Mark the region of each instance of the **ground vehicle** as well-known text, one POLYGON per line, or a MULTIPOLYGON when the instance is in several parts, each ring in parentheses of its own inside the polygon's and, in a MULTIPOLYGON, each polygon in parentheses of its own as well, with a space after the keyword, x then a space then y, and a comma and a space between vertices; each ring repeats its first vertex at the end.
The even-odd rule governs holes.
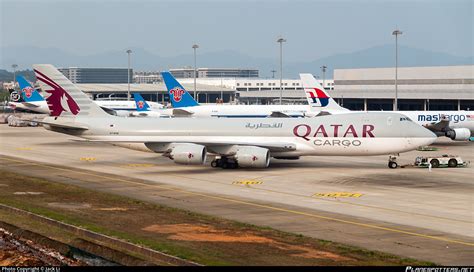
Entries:
POLYGON ((429 167, 429 163, 433 168, 444 167, 451 167, 466 166, 467 164, 461 157, 453 155, 449 155, 445 154, 440 156, 420 157, 417 157, 415 161, 415 165, 419 167, 429 167))

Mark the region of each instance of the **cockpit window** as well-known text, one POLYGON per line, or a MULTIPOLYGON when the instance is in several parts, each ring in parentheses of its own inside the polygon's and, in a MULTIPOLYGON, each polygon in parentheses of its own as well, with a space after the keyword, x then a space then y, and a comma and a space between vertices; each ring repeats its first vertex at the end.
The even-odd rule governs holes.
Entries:
POLYGON ((406 117, 400 117, 400 121, 412 121, 410 118, 406 117))

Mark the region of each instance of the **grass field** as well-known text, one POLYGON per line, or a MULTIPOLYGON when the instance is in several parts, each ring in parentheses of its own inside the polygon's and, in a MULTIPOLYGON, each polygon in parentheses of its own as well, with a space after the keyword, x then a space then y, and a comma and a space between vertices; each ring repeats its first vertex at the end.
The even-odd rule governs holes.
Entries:
MULTIPOLYGON (((205 265, 415 265, 430 265, 430 263, 362 249, 333 242, 315 239, 298 235, 194 213, 188 211, 152 204, 120 196, 83 189, 75 186, 57 183, 0 170, 0 203, 12 206, 80 227, 122 239, 205 265)), ((72 238, 69 234, 20 216, 8 214, 4 211, 0 211, 0 218, 8 223, 66 242, 72 238)))

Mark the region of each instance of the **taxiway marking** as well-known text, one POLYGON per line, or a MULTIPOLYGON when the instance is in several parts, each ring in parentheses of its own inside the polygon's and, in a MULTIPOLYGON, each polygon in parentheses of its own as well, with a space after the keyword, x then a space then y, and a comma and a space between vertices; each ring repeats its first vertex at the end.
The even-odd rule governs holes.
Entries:
POLYGON ((263 181, 255 180, 239 180, 241 181, 236 181, 232 182, 232 184, 237 185, 256 185, 263 184, 263 181))
POLYGON ((91 162, 96 161, 96 158, 94 157, 81 157, 80 160, 81 161, 91 162))
MULTIPOLYGON (((456 222, 472 224, 472 221, 457 219, 441 217, 442 216, 430 215, 424 214, 402 210, 400 210, 384 207, 370 205, 361 203, 357 203, 349 202, 339 199, 329 198, 317 198, 310 195, 304 195, 295 193, 279 191, 266 188, 251 186, 246 186, 246 187, 254 190, 258 190, 266 192, 275 193, 291 196, 301 197, 311 199, 317 201, 328 201, 332 203, 342 204, 344 205, 361 207, 371 209, 375 209, 417 216, 436 219, 451 222, 456 222)), ((220 182, 214 180, 199 178, 192 177, 183 175, 167 174, 157 173, 161 175, 199 181, 214 183, 219 185, 228 186, 235 186, 232 184, 220 182)), ((278 177, 286 175, 269 174, 251 178, 254 179, 261 179, 269 177, 278 177)), ((49 151, 47 152, 58 154, 65 155, 65 153, 54 151, 55 152, 49 151)), ((312 171, 300 171, 300 173, 315 173, 312 171)), ((115 166, 123 168, 123 165, 117 165, 115 166)), ((32 149, 32 152, 36 152, 36 149, 32 149)))
POLYGON ((354 198, 358 198, 364 195, 360 193, 344 192, 327 192, 325 193, 317 193, 313 194, 313 197, 320 197, 339 198, 349 198, 347 197, 354 198))
MULTIPOLYGON (((271 206, 272 205, 254 203, 252 202, 225 197, 220 196, 210 195, 203 193, 188 191, 183 189, 175 188, 164 185, 154 185, 112 177, 86 172, 86 170, 79 171, 72 169, 65 168, 32 162, 31 165, 35 165, 40 167, 64 171, 70 172, 83 175, 87 175, 109 180, 119 181, 135 185, 140 185, 148 187, 157 188, 193 195, 235 203, 277 211, 300 215, 303 216, 337 222, 374 229, 383 230, 389 232, 398 233, 440 241, 464 245, 474 247, 474 243, 435 236, 409 231, 406 230, 380 226, 372 224, 364 223, 332 217, 320 215, 312 213, 288 209, 271 206)), ((15 162, 24 162, 22 161, 6 158, 0 158, 3 160, 15 162)))

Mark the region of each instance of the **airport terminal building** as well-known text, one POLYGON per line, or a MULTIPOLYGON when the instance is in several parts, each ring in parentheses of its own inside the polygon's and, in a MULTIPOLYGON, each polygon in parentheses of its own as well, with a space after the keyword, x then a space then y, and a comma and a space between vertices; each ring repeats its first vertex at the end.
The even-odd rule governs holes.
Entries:
MULTIPOLYGON (((398 68, 398 102, 400 110, 474 110, 474 65, 460 66, 404 67, 398 68)), ((334 69, 334 79, 319 80, 331 96, 339 103, 345 107, 354 110, 392 110, 394 106, 395 94, 395 68, 365 68, 361 69, 334 69)), ((250 77, 202 77, 197 79, 197 95, 200 103, 215 103, 217 98, 223 97, 225 103, 257 104, 277 104, 280 96, 280 79, 266 79, 250 77)), ((80 88, 97 98, 104 99, 112 99, 119 96, 124 97, 128 89, 127 84, 79 84, 80 88)), ((155 77, 152 84, 131 84, 131 92, 139 92, 148 100, 166 103, 169 98, 164 84, 155 77)), ((299 79, 283 79, 282 86, 282 96, 284 104, 305 104, 306 100, 303 88, 299 79)), ((194 79, 189 78, 178 78, 185 88, 193 95, 194 85, 194 79)))
MULTIPOLYGON (((398 102, 400 110, 465 110, 469 109, 474 110, 474 65, 461 66, 417 67, 403 67, 398 69, 398 102)), ((375 110, 393 110, 395 91, 395 68, 370 68, 368 69, 335 69, 334 74, 334 90, 332 94, 345 107, 352 109, 375 110)))

